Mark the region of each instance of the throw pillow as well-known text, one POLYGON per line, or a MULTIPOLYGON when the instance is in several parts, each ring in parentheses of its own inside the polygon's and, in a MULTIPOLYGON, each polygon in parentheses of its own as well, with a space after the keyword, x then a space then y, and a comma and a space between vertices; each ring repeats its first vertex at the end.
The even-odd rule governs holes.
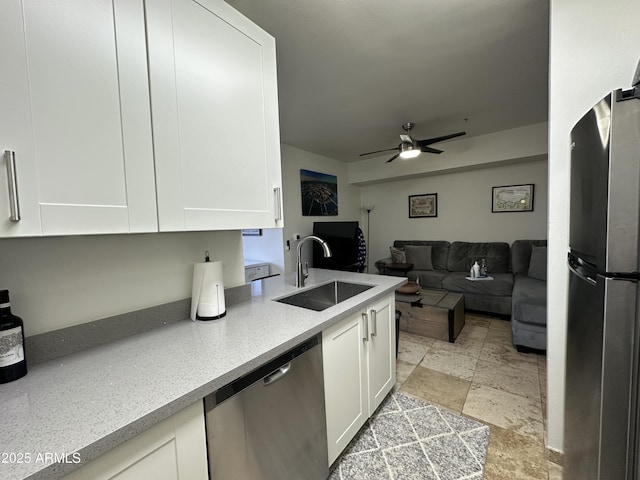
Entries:
POLYGON ((546 281, 547 279, 547 247, 542 247, 532 246, 532 251, 529 266, 528 272, 528 276, 536 279, 546 281))
POLYGON ((394 247, 390 247, 390 251, 391 255, 392 263, 407 263, 406 258, 405 251, 401 249, 394 247))
POLYGON ((431 255, 432 255, 432 250, 431 246, 417 246, 405 245, 406 262, 414 265, 414 270, 427 270, 432 271, 433 267, 431 255))

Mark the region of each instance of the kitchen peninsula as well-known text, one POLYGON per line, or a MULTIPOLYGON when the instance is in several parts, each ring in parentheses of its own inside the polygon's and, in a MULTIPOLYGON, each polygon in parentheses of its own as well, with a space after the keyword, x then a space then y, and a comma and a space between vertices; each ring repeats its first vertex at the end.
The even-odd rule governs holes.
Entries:
POLYGON ((363 308, 390 295, 399 286, 406 282, 405 278, 311 269, 307 282, 310 287, 335 280, 374 285, 371 289, 320 312, 283 304, 272 300, 297 291, 292 278, 280 276, 254 282, 244 288, 251 289, 250 299, 228 307, 226 318, 210 322, 179 321, 109 344, 33 366, 26 377, 0 388, 0 403, 4 406, 0 424, 0 444, 3 452, 30 454, 31 462, 0 463, 0 477, 13 480, 61 478, 79 466, 74 460, 79 458, 85 464, 200 400, 217 389, 272 359, 303 341, 356 314, 363 308), (59 463, 35 462, 37 454, 66 453, 68 461, 59 463))

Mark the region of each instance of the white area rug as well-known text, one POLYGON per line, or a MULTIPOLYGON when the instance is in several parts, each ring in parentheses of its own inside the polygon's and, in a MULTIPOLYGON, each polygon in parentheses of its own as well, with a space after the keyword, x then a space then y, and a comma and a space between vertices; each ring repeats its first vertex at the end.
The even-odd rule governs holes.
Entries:
POLYGON ((399 392, 393 392, 384 401, 375 414, 361 430, 334 465, 329 480, 481 480, 489 441, 489 427, 485 425, 419 399, 399 392))

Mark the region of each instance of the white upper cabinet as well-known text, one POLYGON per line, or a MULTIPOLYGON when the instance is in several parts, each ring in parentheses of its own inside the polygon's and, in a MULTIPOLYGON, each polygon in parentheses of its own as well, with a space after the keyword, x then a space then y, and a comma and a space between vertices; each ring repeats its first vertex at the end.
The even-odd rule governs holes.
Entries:
POLYGON ((143 7, 142 2, 126 0, 3 0, 0 4, 0 18, 4 19, 0 33, 0 63, 3 67, 0 87, 0 236, 51 235, 143 232, 158 231, 157 222, 143 7), (7 149, 15 154, 17 197, 21 220, 10 221, 11 201, 8 185, 10 181, 6 163, 10 155, 2 155, 7 149))
POLYGON ((275 43, 273 38, 221 0, 154 0, 146 2, 146 12, 159 222, 160 231, 262 228, 281 226, 281 183, 275 43))

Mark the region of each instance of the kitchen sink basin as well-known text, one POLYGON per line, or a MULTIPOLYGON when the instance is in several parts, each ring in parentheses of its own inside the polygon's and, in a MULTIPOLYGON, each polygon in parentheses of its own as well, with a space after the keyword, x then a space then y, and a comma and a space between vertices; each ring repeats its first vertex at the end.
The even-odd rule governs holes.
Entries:
POLYGON ((322 311, 374 287, 371 285, 360 284, 338 281, 334 281, 329 283, 320 285, 276 300, 280 302, 316 311, 322 311))

